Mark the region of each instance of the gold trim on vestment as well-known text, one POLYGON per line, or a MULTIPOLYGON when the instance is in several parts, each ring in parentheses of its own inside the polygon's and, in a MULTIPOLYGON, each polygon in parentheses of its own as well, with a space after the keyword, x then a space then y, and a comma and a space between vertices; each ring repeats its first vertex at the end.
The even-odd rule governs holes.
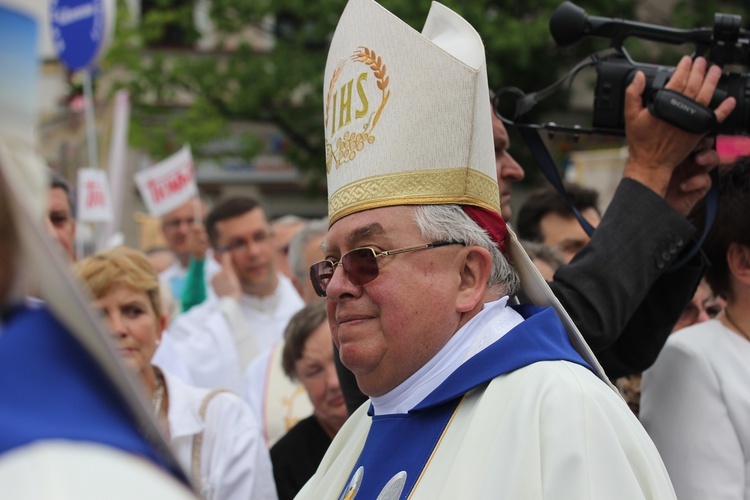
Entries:
POLYGON ((467 395, 464 394, 452 414, 449 420, 443 430, 429 457, 408 495, 406 500, 411 499, 426 471, 429 467, 431 462, 434 457, 456 416, 467 395))
POLYGON ((365 210, 400 205, 424 205, 447 204, 472 205, 500 213, 499 198, 499 189, 496 180, 480 172, 467 168, 455 168, 453 169, 438 169, 420 170, 387 174, 370 177, 348 184, 331 195, 329 199, 329 225, 346 216, 365 210))

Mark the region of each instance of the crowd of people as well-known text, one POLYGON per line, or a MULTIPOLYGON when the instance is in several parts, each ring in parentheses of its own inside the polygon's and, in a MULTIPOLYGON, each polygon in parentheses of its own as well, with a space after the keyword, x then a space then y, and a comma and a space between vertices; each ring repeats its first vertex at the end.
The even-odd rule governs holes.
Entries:
MULTIPOLYGON (((45 348, 72 336, 70 322, 56 319, 55 300, 24 283, 22 221, 8 195, 8 175, 0 175, 0 354, 0 479, 35 461, 3 469, 4 454, 43 440, 73 440, 125 451, 159 465, 155 472, 113 459, 112 470, 128 466, 130 482, 166 471, 176 480, 144 483, 165 498, 257 499, 386 498, 611 498, 750 499, 750 387, 750 161, 720 166, 718 211, 702 248, 679 268, 670 267, 692 248, 711 211, 704 199, 719 161, 712 140, 656 118, 642 103, 646 77, 638 72, 626 91, 625 120, 629 158, 610 205, 602 211, 596 190, 566 183, 572 206, 550 186, 531 193, 511 224, 511 185, 525 177, 524 168, 511 156, 508 132, 490 105, 482 38, 456 13, 435 3, 420 34, 371 0, 350 0, 331 43, 324 79, 329 214, 321 220, 291 214, 271 220, 260 200, 242 196, 219 200, 192 198, 161 217, 165 248, 141 250, 119 245, 76 260, 76 228, 70 187, 59 175, 49 172, 44 227, 69 272, 86 291, 124 368, 144 397, 154 429, 143 428, 114 383, 102 383, 102 363, 79 347, 45 348), (46 368, 26 381, 52 402, 77 387, 73 404, 55 420, 22 395, 14 368, 30 349, 40 349, 46 368), (576 220, 573 206, 597 229, 589 236, 576 220), (43 387, 55 368, 73 372, 43 387), (350 149, 349 138, 364 134, 372 139, 350 149), (168 450, 155 446, 154 433, 164 437, 168 450)), ((702 106, 710 102, 722 72, 702 58, 682 58, 665 87, 702 106)), ((736 103, 730 96, 713 109, 719 123, 727 118, 736 103)), ((0 155, 0 174, 15 168, 11 157, 0 155)))

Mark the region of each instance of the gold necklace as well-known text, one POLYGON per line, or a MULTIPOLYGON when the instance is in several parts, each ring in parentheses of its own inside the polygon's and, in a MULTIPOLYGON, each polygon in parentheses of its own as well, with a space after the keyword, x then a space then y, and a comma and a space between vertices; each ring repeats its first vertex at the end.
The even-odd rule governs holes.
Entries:
POLYGON ((739 326, 730 316, 728 308, 724 309, 726 319, 727 319, 730 324, 749 341, 750 341, 750 335, 749 335, 741 328, 739 326))
POLYGON ((160 376, 158 374, 156 377, 157 387, 154 396, 152 400, 152 413, 154 418, 158 420, 162 405, 164 393, 164 384, 160 376))

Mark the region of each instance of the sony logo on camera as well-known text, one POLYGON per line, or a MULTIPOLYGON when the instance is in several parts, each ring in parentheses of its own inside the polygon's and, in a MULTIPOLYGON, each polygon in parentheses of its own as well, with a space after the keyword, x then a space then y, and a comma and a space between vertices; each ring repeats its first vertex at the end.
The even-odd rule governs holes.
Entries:
POLYGON ((677 100, 675 98, 671 98, 669 102, 673 106, 692 115, 696 114, 696 110, 691 107, 685 103, 677 100))

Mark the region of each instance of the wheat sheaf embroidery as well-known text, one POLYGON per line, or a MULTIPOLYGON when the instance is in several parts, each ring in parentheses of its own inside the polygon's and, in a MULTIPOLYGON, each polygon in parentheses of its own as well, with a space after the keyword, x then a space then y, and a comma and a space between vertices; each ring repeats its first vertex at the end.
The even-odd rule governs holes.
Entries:
MULTIPOLYGON (((373 144, 375 140, 374 130, 379 120, 390 95, 389 83, 390 79, 387 73, 387 68, 382 59, 375 51, 361 45, 350 57, 353 62, 365 64, 372 72, 376 79, 377 88, 381 91, 381 101, 377 110, 369 115, 361 131, 348 131, 336 141, 335 147, 326 140, 326 162, 327 172, 329 172, 333 163, 338 168, 344 164, 355 159, 358 152, 362 151, 367 144, 373 144)), ((340 75, 343 65, 343 60, 335 69, 329 86, 326 107, 325 126, 328 127, 328 122, 331 97, 334 92, 334 86, 340 75)))
POLYGON ((329 87, 327 95, 325 115, 325 127, 327 128, 328 124, 330 105, 332 96, 334 92, 335 85, 342 70, 344 65, 344 61, 342 59, 339 63, 333 73, 331 81, 329 87))
POLYGON ((361 62, 369 66, 377 80, 377 87, 381 90, 383 97, 381 104, 376 112, 372 121, 371 133, 378 121, 382 111, 390 95, 390 90, 387 88, 389 84, 389 77, 386 73, 386 65, 382 63, 382 59, 374 51, 364 47, 359 47, 361 50, 354 53, 351 59, 356 62, 361 62))

